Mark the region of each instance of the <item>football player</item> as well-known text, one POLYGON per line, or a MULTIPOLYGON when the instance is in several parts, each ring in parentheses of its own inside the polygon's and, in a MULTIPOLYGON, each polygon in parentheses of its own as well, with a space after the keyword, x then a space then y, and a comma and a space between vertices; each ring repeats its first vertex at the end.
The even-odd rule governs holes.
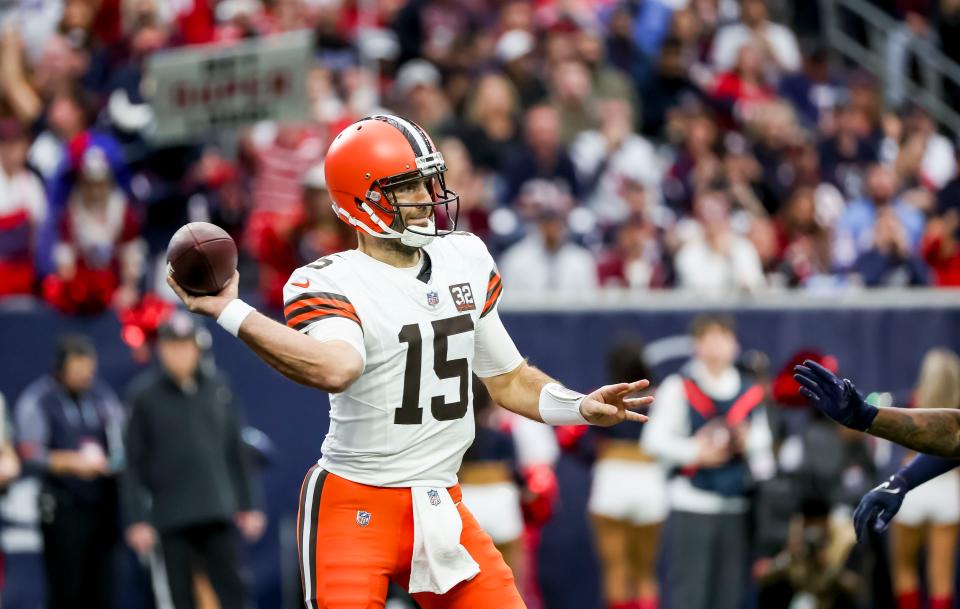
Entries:
POLYGON ((886 439, 925 454, 917 457, 889 480, 867 495, 854 514, 858 537, 863 537, 869 526, 878 531, 885 529, 900 507, 906 493, 917 486, 955 468, 960 458, 960 409, 928 407, 908 408, 879 408, 867 403, 851 381, 847 379, 841 379, 815 362, 808 360, 796 367, 794 377, 801 385, 800 392, 825 415, 844 426, 886 439))
POLYGON ((552 425, 589 424, 608 426, 627 420, 644 421, 645 417, 629 409, 648 404, 652 398, 628 398, 648 385, 646 380, 604 386, 585 396, 565 388, 522 358, 498 317, 502 286, 494 261, 480 238, 454 230, 460 198, 444 182, 445 162, 430 137, 417 125, 398 116, 378 115, 351 124, 334 139, 325 158, 325 175, 336 215, 359 232, 359 248, 327 256, 296 270, 284 288, 285 326, 257 312, 237 297, 238 274, 217 296, 188 296, 170 277, 168 281, 191 311, 211 316, 287 378, 331 393, 330 425, 318 464, 308 472, 301 491, 298 539, 305 597, 308 608, 345 609, 382 608, 390 580, 407 588, 423 609, 515 609, 524 607, 510 571, 491 541, 462 503, 456 473, 474 434, 470 384, 472 372, 479 376, 495 402, 520 415, 552 425))

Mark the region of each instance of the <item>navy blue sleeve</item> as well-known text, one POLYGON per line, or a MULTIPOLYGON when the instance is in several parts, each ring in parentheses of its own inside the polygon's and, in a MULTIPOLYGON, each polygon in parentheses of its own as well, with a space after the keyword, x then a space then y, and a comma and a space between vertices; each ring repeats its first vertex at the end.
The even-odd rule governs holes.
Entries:
POLYGON ((912 489, 926 482, 960 466, 960 460, 942 458, 924 454, 920 454, 897 473, 906 481, 908 489, 912 489))

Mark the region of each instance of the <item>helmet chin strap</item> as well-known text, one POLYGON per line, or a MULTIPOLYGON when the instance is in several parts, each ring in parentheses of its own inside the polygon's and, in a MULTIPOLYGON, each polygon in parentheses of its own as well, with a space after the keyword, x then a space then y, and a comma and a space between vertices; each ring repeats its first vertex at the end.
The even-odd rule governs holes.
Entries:
MULTIPOLYGON (((418 248, 423 247, 431 243, 435 236, 432 234, 425 234, 418 232, 411 231, 408 226, 400 236, 401 243, 409 247, 414 247, 418 248)), ((428 225, 422 228, 426 231, 434 231, 434 221, 427 219, 428 225)))

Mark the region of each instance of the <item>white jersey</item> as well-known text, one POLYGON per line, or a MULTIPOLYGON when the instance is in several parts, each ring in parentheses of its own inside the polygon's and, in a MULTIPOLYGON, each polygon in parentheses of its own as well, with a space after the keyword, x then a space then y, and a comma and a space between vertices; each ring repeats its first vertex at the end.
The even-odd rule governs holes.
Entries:
POLYGON ((287 325, 321 340, 344 340, 354 345, 366 361, 363 373, 345 392, 331 395, 330 427, 322 447, 321 468, 362 484, 387 487, 426 486, 453 486, 464 453, 474 438, 471 380, 473 372, 484 378, 510 372, 523 361, 504 331, 496 309, 503 288, 493 260, 480 238, 467 233, 456 233, 434 240, 422 249, 421 266, 413 269, 394 268, 355 249, 327 256, 296 270, 284 288, 284 309, 287 325))

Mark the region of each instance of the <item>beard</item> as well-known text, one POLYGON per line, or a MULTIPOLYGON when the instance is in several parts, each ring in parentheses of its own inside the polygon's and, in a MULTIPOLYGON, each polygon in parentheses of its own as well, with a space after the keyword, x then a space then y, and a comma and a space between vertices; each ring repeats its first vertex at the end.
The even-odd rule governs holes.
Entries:
POLYGON ((418 252, 420 248, 406 245, 402 243, 400 239, 396 238, 389 238, 387 239, 381 239, 385 248, 390 251, 400 254, 406 257, 413 256, 418 252))
MULTIPOLYGON (((383 239, 386 243, 386 248, 391 251, 406 256, 410 256, 414 254, 421 248, 417 246, 413 246, 403 243, 401 239, 383 239)), ((398 212, 394 217, 391 223, 390 228, 402 234, 406 229, 406 225, 402 216, 402 212, 398 212)), ((414 226, 413 232, 417 232, 420 227, 414 226)), ((434 218, 433 211, 426 217, 434 218)))

